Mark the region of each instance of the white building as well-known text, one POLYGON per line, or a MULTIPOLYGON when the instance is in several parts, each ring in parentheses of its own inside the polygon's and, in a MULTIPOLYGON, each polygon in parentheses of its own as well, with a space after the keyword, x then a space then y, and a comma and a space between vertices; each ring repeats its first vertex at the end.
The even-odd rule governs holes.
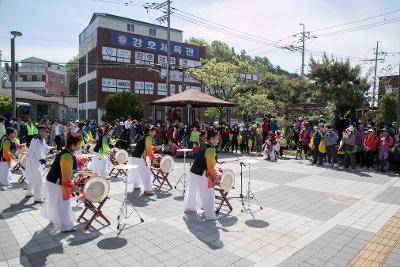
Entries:
MULTIPOLYGON (((20 61, 18 64, 18 70, 16 74, 16 90, 23 90, 43 95, 50 95, 54 96, 69 95, 67 76, 65 66, 34 57, 30 57, 20 61)), ((5 84, 5 88, 11 88, 11 71, 8 72, 9 80, 5 84)))

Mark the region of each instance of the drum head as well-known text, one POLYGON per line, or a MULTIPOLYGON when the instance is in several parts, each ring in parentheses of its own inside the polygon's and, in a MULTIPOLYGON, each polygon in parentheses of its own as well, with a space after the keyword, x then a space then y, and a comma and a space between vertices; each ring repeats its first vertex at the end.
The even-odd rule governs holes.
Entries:
POLYGON ((127 162, 129 156, 127 151, 122 149, 120 149, 116 152, 115 156, 115 160, 119 163, 117 164, 123 164, 127 162))
POLYGON ((233 171, 229 169, 225 170, 221 176, 221 180, 220 187, 226 192, 230 192, 228 191, 232 190, 235 180, 235 175, 233 171))
POLYGON ((166 155, 162 157, 160 164, 160 168, 163 173, 167 173, 171 172, 174 165, 174 160, 171 156, 167 155, 166 155))
POLYGON ((90 179, 89 179, 87 183, 85 184, 84 189, 84 195, 87 200, 93 203, 97 203, 100 202, 105 199, 108 195, 110 188, 110 187, 109 183, 107 179, 103 177, 94 177, 90 179))

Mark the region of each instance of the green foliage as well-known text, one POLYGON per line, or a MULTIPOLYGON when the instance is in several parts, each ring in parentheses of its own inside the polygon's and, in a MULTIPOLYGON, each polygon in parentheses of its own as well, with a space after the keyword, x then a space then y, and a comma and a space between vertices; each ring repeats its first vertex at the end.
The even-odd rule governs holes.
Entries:
POLYGON ((376 114, 376 119, 378 123, 389 124, 390 122, 390 124, 397 121, 397 101, 395 96, 387 94, 383 95, 379 102, 378 111, 376 114))
POLYGON ((5 111, 6 112, 11 112, 12 110, 12 102, 11 97, 4 96, 0 96, 0 115, 3 115, 5 111))
POLYGON ((121 117, 125 118, 130 116, 134 119, 138 120, 143 118, 144 114, 144 110, 142 105, 140 102, 139 97, 135 94, 131 92, 120 92, 114 93, 109 95, 106 99, 105 105, 105 109, 106 113, 103 115, 102 120, 105 121, 110 121, 121 118, 121 117))
POLYGON ((325 55, 321 62, 311 59, 310 64, 310 71, 308 75, 311 81, 310 88, 312 92, 312 100, 316 103, 326 104, 331 100, 335 106, 337 114, 343 114, 350 110, 354 113, 355 110, 359 108, 365 107, 369 104, 366 96, 369 86, 366 78, 361 77, 361 69, 359 65, 352 67, 349 61, 345 61, 345 62, 329 58, 325 55))
POLYGON ((210 121, 214 121, 215 118, 219 118, 220 116, 220 110, 218 108, 214 107, 209 107, 205 109, 205 121, 209 122, 210 121))
POLYGON ((276 105, 274 105, 273 101, 269 99, 268 94, 264 88, 256 84, 243 84, 243 85, 236 87, 235 96, 235 102, 237 106, 233 110, 237 113, 235 114, 240 114, 244 117, 246 121, 252 121, 258 116, 263 117, 267 115, 276 115, 276 105))
POLYGON ((74 56, 66 65, 66 71, 68 76, 69 82, 69 89, 70 95, 77 95, 78 89, 78 70, 79 60, 78 56, 74 56))

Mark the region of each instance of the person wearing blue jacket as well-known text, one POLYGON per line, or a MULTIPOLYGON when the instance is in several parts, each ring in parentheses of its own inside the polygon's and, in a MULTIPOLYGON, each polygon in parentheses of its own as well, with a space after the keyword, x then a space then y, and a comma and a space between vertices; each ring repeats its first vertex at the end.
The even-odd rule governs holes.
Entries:
POLYGON ((327 152, 327 157, 328 163, 330 163, 332 167, 337 167, 337 143, 339 138, 335 131, 333 130, 331 125, 327 124, 325 127, 326 131, 324 138, 325 143, 327 152))

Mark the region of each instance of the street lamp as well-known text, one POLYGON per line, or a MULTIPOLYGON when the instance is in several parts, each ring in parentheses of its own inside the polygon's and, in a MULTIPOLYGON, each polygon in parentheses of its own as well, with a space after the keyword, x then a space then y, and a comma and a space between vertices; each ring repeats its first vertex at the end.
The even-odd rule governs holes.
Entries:
POLYGON ((15 38, 18 37, 22 36, 22 33, 18 31, 11 31, 11 35, 13 35, 13 37, 11 39, 11 64, 12 92, 12 117, 16 118, 16 88, 15 84, 16 78, 16 73, 15 54, 15 38))

